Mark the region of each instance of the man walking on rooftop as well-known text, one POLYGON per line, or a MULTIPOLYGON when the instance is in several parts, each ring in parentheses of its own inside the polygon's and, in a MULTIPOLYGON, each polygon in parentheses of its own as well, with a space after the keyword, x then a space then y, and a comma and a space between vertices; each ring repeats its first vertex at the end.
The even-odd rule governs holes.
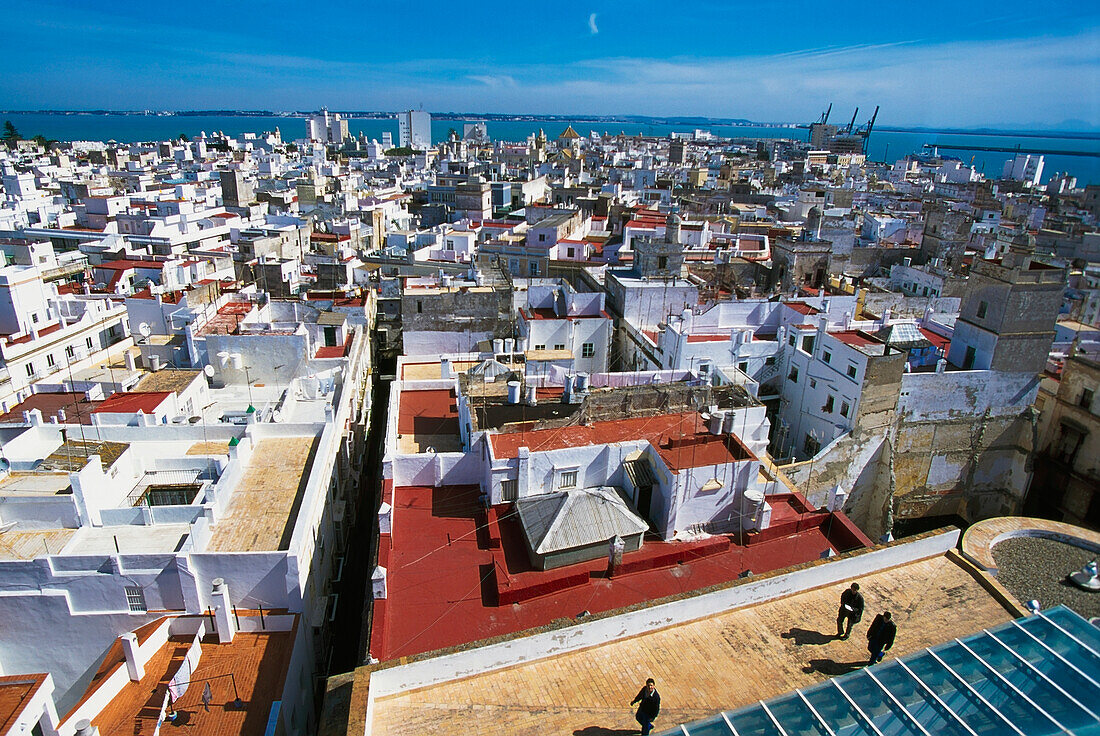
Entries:
POLYGON ((630 703, 632 707, 635 703, 639 703, 635 718, 641 726, 641 736, 647 736, 653 730, 653 723, 660 711, 660 696, 655 687, 655 682, 653 678, 648 678, 644 686, 630 703))
POLYGON ((867 634, 870 657, 868 665, 872 665, 882 660, 886 651, 890 649, 894 642, 897 629, 896 625, 892 620, 891 612, 887 611, 876 616, 869 629, 867 634))
POLYGON ((852 583, 851 587, 842 593, 837 620, 837 638, 847 639, 851 632, 853 624, 861 621, 864 605, 864 598, 859 591, 860 587, 857 583, 852 583))

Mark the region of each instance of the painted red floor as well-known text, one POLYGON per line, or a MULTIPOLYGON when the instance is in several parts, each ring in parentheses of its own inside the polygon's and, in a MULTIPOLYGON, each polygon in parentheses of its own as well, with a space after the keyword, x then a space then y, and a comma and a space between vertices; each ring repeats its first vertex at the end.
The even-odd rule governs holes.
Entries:
POLYGON ((400 396, 399 407, 398 432, 402 434, 432 435, 441 434, 458 434, 459 430, 456 400, 454 392, 448 389, 435 390, 403 391, 400 396))
MULTIPOLYGON (((506 558, 507 574, 527 582, 540 576, 589 571, 597 574, 587 583, 530 600, 498 606, 490 530, 478 524, 477 487, 440 488, 402 487, 392 493, 394 535, 382 537, 378 563, 388 569, 387 599, 376 602, 370 654, 383 661, 533 628, 560 618, 573 618, 583 611, 597 613, 733 580, 745 570, 760 574, 816 559, 831 544, 817 525, 781 537, 744 546, 733 545, 724 553, 687 562, 606 579, 602 573, 606 561, 598 560, 544 573, 531 571, 522 553, 522 540, 508 536, 515 531, 506 515, 501 524, 503 548, 495 550, 497 559, 506 558)), ((678 544, 647 540, 639 552, 625 554, 624 563, 643 556, 657 556, 678 549, 678 544)), ((797 524, 798 510, 788 506, 780 512, 785 526, 797 524)))

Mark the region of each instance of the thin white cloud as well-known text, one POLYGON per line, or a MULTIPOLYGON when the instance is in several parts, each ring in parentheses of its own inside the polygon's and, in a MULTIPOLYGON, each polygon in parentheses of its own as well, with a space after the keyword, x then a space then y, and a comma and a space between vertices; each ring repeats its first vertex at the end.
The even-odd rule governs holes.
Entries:
POLYGON ((592 35, 596 35, 600 32, 596 23, 597 13, 591 13, 588 19, 588 24, 590 31, 592 35))
POLYGON ((467 79, 473 81, 490 88, 515 87, 516 83, 515 79, 509 75, 468 75, 467 79))

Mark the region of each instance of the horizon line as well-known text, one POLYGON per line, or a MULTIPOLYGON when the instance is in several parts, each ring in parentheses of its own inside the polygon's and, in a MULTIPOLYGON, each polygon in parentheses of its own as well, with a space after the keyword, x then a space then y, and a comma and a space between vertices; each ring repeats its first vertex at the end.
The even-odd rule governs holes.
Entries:
MULTIPOLYGON (((812 123, 789 120, 762 121, 739 117, 713 117, 701 115, 645 115, 628 113, 608 114, 501 112, 447 111, 428 111, 430 115, 443 119, 476 118, 480 116, 516 117, 601 122, 630 122, 634 120, 657 121, 671 120, 694 121, 734 127, 769 126, 791 126, 807 130, 812 123)), ((62 114, 107 115, 182 116, 210 113, 226 116, 306 116, 318 113, 328 108, 309 110, 284 110, 229 108, 202 108, 170 110, 154 108, 129 109, 93 108, 89 109, 38 108, 34 109, 0 109, 0 114, 62 114)), ((926 125, 885 124, 876 126, 876 130, 901 132, 914 131, 946 132, 961 131, 995 131, 1016 133, 1027 132, 1049 132, 1063 135, 1076 134, 1100 137, 1100 128, 1095 126, 1085 129, 1063 129, 1025 126, 1013 127, 998 127, 991 125, 960 126, 954 125, 926 125)), ((400 114, 408 110, 360 110, 344 109, 327 111, 351 117, 358 114, 376 116, 400 114)))

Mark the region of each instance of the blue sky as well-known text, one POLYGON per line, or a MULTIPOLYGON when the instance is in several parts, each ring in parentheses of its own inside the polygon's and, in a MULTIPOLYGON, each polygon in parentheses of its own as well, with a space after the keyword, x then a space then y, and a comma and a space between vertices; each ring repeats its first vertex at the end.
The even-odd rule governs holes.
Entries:
POLYGON ((813 2, 666 2, 478 3, 428 0, 382 4, 336 0, 301 5, 272 0, 265 2, 152 4, 95 0, 8 0, 0 35, 7 62, 0 78, 0 108, 111 109, 340 109, 389 110, 409 108, 482 112, 737 117, 763 121, 809 121, 831 101, 841 117, 882 105, 879 124, 964 126, 1100 128, 1100 3, 966 0, 813 2))

